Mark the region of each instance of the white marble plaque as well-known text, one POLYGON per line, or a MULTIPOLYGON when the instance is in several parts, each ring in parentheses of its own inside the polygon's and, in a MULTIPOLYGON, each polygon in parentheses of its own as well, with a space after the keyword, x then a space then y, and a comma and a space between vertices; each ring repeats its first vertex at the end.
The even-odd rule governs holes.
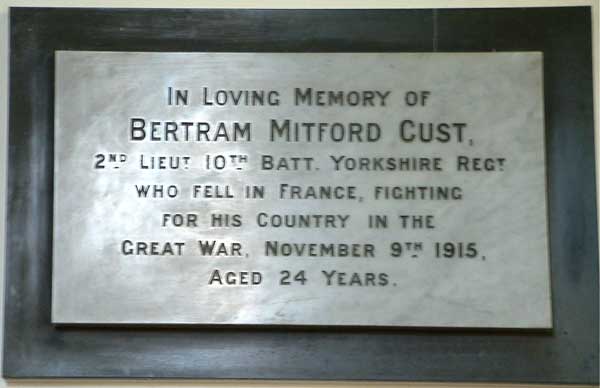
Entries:
POLYGON ((58 324, 208 324, 374 326, 498 328, 552 328, 545 181, 542 54, 534 52, 466 53, 150 53, 57 51, 56 56, 52 320, 58 324))

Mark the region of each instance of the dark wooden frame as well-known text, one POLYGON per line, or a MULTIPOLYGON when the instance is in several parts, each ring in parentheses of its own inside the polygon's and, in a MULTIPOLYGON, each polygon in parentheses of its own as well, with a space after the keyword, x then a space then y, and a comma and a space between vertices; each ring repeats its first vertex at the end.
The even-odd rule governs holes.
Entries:
POLYGON ((557 8, 412 10, 195 10, 10 8, 10 100, 4 358, 3 375, 8 378, 82 377, 129 378, 229 378, 527 382, 538 383, 598 383, 598 267, 591 45, 591 15, 589 6, 557 8), (517 332, 319 328, 179 328, 55 327, 50 324, 52 243, 54 50, 332 52, 543 51, 544 57, 549 219, 554 325, 552 332, 517 332))

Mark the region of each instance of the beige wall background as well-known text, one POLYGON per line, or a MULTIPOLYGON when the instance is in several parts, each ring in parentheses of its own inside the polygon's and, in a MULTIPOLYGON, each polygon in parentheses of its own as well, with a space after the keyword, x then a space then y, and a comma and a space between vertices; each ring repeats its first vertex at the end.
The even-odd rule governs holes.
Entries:
MULTIPOLYGON (((2 283, 0 290, 0 307, 3 312, 4 248, 5 225, 7 132, 8 120, 7 116, 8 94, 8 6, 85 7, 135 7, 158 8, 420 8, 483 7, 565 6, 588 5, 593 6, 594 32, 595 106, 596 138, 598 138, 600 118, 598 106, 598 80, 600 73, 598 54, 600 35, 598 25, 600 14, 600 0, 431 0, 233 0, 226 1, 208 0, 36 0, 0 0, 0 279, 2 283)), ((104 387, 169 388, 182 387, 222 388, 243 387, 318 388, 331 387, 361 387, 368 386, 379 387, 450 388, 459 387, 482 388, 505 387, 515 388, 532 387, 530 385, 470 384, 430 383, 397 383, 329 382, 259 381, 244 381, 122 380, 32 380, 7 381, 0 378, 0 388, 69 387, 97 388, 104 387)), ((599 150, 596 140, 596 156, 599 150)), ((0 333, 3 324, 0 319, 0 333)), ((597 159, 597 170, 600 165, 597 159)))

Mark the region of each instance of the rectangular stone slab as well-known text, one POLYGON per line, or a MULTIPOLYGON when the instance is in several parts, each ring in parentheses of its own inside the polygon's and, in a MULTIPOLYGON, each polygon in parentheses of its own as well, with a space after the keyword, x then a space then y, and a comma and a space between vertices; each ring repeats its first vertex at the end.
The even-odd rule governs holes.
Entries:
POLYGON ((548 255, 541 52, 411 54, 407 53, 149 53, 60 51, 56 53, 54 202, 52 319, 55 324, 211 324, 522 328, 552 328, 548 255))

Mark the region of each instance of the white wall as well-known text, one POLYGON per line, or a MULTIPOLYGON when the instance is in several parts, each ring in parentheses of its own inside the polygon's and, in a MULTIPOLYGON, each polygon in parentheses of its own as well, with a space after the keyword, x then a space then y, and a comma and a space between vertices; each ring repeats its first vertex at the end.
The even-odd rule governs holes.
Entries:
MULTIPOLYGON (((592 5, 594 18, 594 53, 596 104, 596 138, 600 119, 598 104, 598 77, 600 70, 598 59, 600 0, 455 0, 451 1, 437 0, 288 0, 231 0, 227 2, 212 0, 61 0, 0 0, 0 264, 0 277, 2 284, 0 291, 0 304, 3 304, 3 298, 5 215, 5 202, 7 134, 8 78, 8 6, 39 6, 115 7, 218 8, 422 8, 469 7, 558 6, 592 5)), ((88 388, 103 387, 163 387, 196 387, 211 388, 248 387, 340 387, 344 386, 363 387, 367 383, 329 382, 325 383, 313 382, 271 382, 261 381, 257 382, 227 381, 159 381, 139 380, 135 381, 113 380, 95 380, 5 381, 0 379, 0 388, 11 387, 84 387, 88 388)), ((370 386, 395 387, 458 387, 466 384, 402 383, 377 383, 370 386)), ((468 384, 472 388, 487 388, 501 386, 497 384, 468 384)), ((510 387, 524 387, 524 385, 510 385, 510 387)), ((0 319, 0 329, 3 324, 0 319)))

